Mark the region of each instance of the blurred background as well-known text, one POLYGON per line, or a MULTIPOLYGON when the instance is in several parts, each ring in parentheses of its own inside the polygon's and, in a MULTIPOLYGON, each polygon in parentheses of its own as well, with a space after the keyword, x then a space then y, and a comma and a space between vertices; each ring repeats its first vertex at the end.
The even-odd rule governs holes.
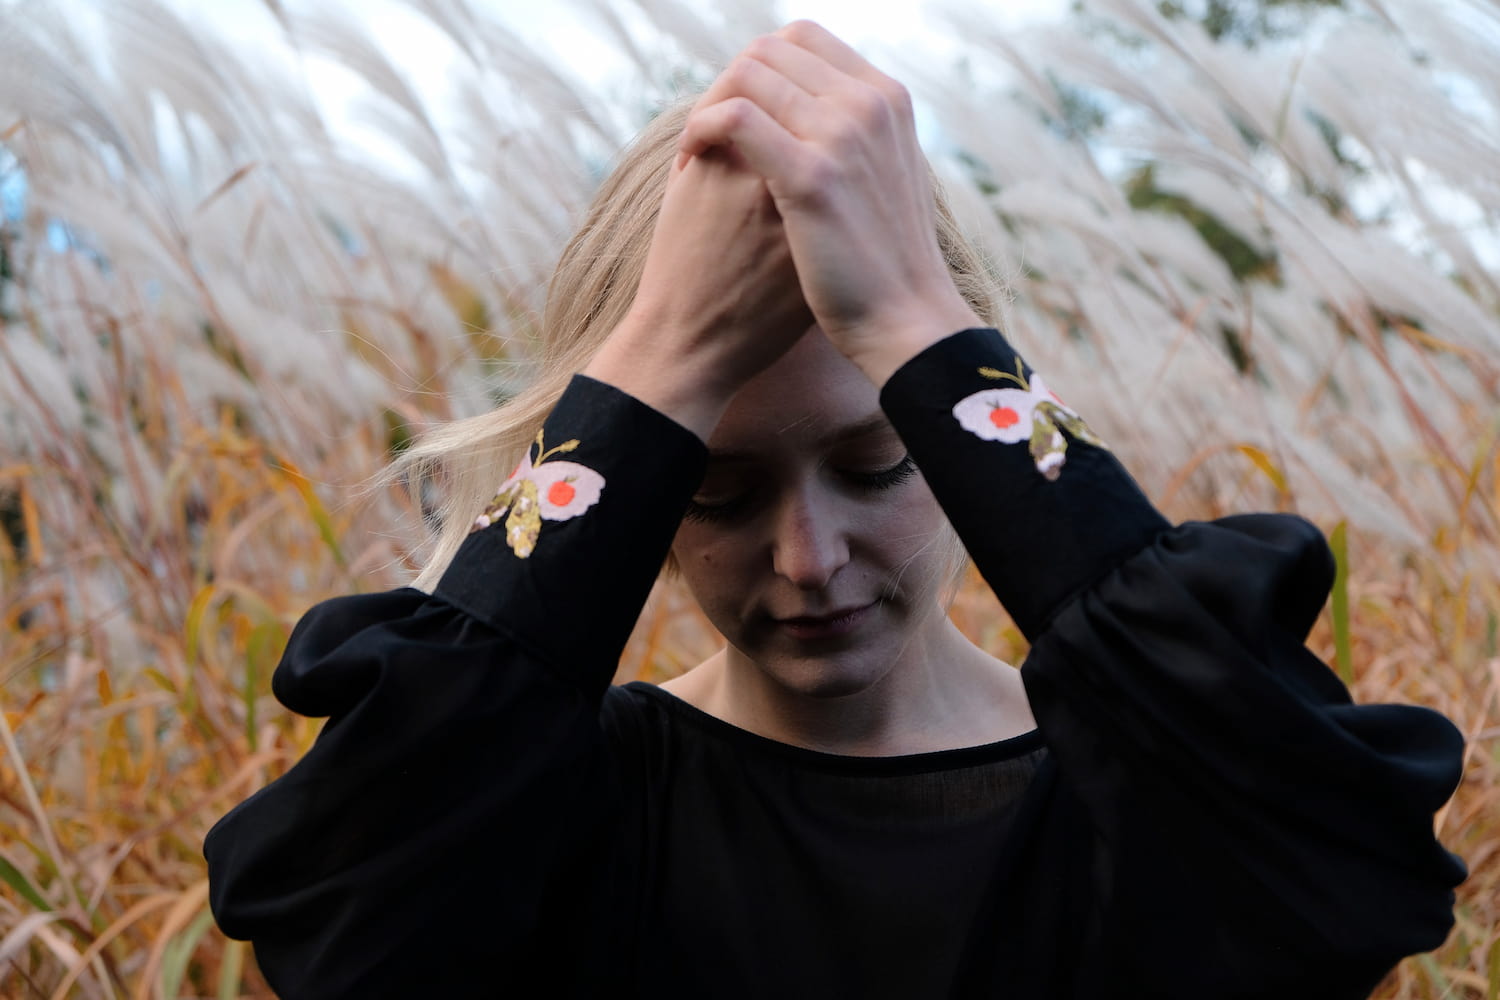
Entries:
MULTIPOLYGON (((1401 965, 1377 996, 1496 1000, 1500 988, 1500 9, 1490 0, 990 0, 891 4, 887 13, 856 2, 410 0, 384 3, 0 0, 0 997, 267 997, 248 947, 220 936, 207 910, 201 839, 216 817, 298 759, 320 727, 278 708, 268 681, 292 624, 315 600, 409 583, 424 555, 421 505, 369 480, 425 426, 489 409, 528 379, 549 269, 614 154, 666 101, 699 88, 753 36, 800 15, 820 20, 914 90, 922 138, 955 206, 1007 288, 1006 333, 1107 440, 1174 520, 1271 509, 1301 512, 1330 534, 1342 571, 1312 645, 1364 700, 1418 702, 1446 712, 1469 738, 1465 783, 1438 819, 1442 838, 1472 866, 1448 944, 1401 965)), ((619 675, 659 680, 698 662, 715 640, 684 594, 661 586, 640 623, 619 675)), ((972 638, 1016 664, 1025 643, 976 579, 952 609, 972 638)))

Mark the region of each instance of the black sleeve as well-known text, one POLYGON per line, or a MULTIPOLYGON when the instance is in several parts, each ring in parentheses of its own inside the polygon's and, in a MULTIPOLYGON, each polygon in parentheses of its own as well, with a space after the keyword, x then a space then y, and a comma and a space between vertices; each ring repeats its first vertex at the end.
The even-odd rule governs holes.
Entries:
POLYGON ((1355 706, 1338 680, 1303 644, 1332 584, 1332 556, 1317 529, 1292 516, 1256 515, 1172 527, 1163 520, 1103 444, 993 330, 973 330, 937 343, 898 371, 883 390, 882 402, 989 584, 1034 644, 1022 672, 1038 723, 1066 781, 1085 805, 1095 844, 1090 923, 1079 957, 1110 981, 1083 987, 1083 994, 1173 997, 1363 997, 1402 956, 1439 946, 1452 925, 1453 889, 1466 875, 1462 864, 1433 838, 1433 814, 1451 795, 1460 776, 1463 740, 1448 720, 1424 708, 1389 705, 1355 706))
POLYGON ((611 776, 600 745, 599 708, 625 642, 664 558, 687 499, 701 478, 705 452, 696 436, 607 384, 576 377, 517 473, 504 485, 488 526, 472 532, 431 597, 413 589, 330 600, 310 610, 297 626, 273 682, 277 698, 299 714, 330 717, 314 746, 296 766, 221 819, 206 840, 213 912, 225 934, 251 940, 267 980, 283 998, 469 996, 483 983, 503 991, 530 969, 576 950, 566 913, 549 917, 552 885, 572 879, 583 856, 603 843, 611 776))

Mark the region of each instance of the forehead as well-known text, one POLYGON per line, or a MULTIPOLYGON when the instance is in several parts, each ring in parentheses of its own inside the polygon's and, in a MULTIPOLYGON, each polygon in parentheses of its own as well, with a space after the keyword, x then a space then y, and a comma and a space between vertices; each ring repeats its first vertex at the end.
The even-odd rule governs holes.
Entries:
POLYGON ((707 443, 714 455, 751 454, 790 449, 824 446, 853 437, 895 433, 880 411, 878 390, 862 372, 839 352, 815 327, 775 363, 749 380, 736 395, 707 443))

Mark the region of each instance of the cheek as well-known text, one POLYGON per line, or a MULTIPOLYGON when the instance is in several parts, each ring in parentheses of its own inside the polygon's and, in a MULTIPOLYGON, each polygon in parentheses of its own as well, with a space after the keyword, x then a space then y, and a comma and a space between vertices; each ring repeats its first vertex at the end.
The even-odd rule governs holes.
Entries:
POLYGON ((712 565, 722 560, 723 539, 719 537, 720 533, 701 524, 684 521, 673 540, 671 554, 681 569, 688 574, 699 568, 712 565))
POLYGON ((736 556, 743 556, 746 546, 737 543, 731 534, 713 526, 684 521, 676 536, 671 549, 672 556, 685 584, 705 608, 713 601, 716 594, 742 588, 734 587, 732 578, 736 570, 736 556))
POLYGON ((936 563, 947 561, 946 553, 949 548, 941 543, 946 536, 947 522, 940 506, 924 482, 912 483, 907 496, 871 511, 865 533, 875 557, 885 569, 900 569, 909 582, 935 571, 936 563))
POLYGON ((736 544, 715 526, 685 522, 674 541, 672 551, 681 581, 711 625, 723 636, 733 642, 742 642, 747 595, 755 593, 750 571, 743 563, 746 546, 736 544))
POLYGON ((904 487, 899 497, 893 497, 889 503, 875 505, 869 513, 871 533, 888 540, 889 545, 917 550, 932 536, 938 533, 946 522, 941 507, 925 483, 919 480, 904 487))

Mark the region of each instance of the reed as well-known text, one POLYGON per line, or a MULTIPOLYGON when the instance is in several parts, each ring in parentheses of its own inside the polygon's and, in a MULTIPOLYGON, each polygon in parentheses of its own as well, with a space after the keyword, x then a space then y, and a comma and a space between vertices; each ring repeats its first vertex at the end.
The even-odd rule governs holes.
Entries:
MULTIPOLYGON (((273 58, 151 0, 112 0, 76 17, 51 4, 6 5, 0 21, 0 641, 0 995, 22 997, 267 996, 247 947, 219 936, 206 909, 201 837, 217 816, 300 757, 319 727, 276 706, 268 679, 296 617, 322 597, 407 582, 422 558, 422 517, 403 496, 359 489, 411 435, 433 422, 480 412, 526 379, 545 276, 603 163, 678 80, 701 79, 774 14, 747 2, 726 21, 674 5, 586 6, 640 72, 607 92, 583 83, 465 4, 412 0, 402 10, 452 46, 452 100, 438 107, 355 21, 275 3, 264 16, 292 55, 273 58), (349 143, 319 104, 303 68, 334 68, 359 86, 358 110, 392 145, 383 160, 349 143)), ((1449 942, 1395 970, 1380 998, 1500 997, 1500 371, 1500 106, 1500 11, 1482 0, 1355 0, 1308 14, 1289 35, 1246 46, 1140 0, 1096 0, 1061 24, 1002 33, 979 6, 951 15, 952 63, 902 66, 899 51, 871 53, 912 85, 937 124, 932 152, 954 198, 1010 286, 1008 332, 1108 439, 1171 517, 1203 518, 1252 509, 1298 510, 1337 536, 1344 574, 1312 644, 1365 701, 1414 701, 1445 711, 1470 738, 1465 780, 1438 824, 1471 868, 1449 942)), ((685 594, 665 584, 654 597, 621 664, 621 677, 663 678, 697 661, 713 639, 685 594)), ((1025 645, 976 579, 957 599, 952 614, 986 648, 1019 663, 1025 645)))

